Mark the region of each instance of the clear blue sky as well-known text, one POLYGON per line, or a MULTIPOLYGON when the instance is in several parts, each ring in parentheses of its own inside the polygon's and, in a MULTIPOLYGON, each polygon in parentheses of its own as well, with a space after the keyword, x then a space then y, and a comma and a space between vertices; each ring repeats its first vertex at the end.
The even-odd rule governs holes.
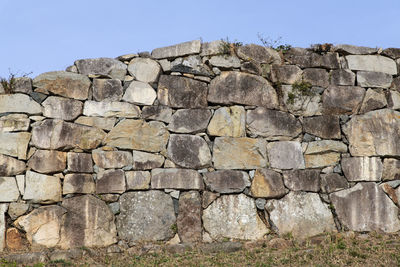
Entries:
POLYGON ((345 43, 376 47, 400 47, 400 0, 382 0, 378 1, 364 0, 272 0, 243 0, 239 1, 217 0, 194 1, 160 0, 111 0, 0 0, 1 43, 0 48, 0 77, 7 77, 10 71, 20 73, 34 72, 29 76, 34 77, 44 72, 56 70, 63 70, 77 59, 99 57, 115 57, 123 54, 144 51, 150 51, 155 48, 200 38, 204 41, 211 41, 227 37, 231 40, 236 40, 246 43, 259 43, 257 33, 275 39, 282 36, 282 42, 294 46, 307 47, 311 44, 328 42, 336 44, 345 43))

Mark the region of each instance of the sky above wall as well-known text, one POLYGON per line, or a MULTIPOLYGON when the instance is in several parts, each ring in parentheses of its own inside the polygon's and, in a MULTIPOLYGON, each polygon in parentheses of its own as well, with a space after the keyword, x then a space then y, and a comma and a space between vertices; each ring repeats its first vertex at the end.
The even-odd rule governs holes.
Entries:
POLYGON ((29 77, 34 77, 45 71, 63 70, 79 58, 116 57, 123 54, 150 51, 155 48, 200 38, 204 41, 218 40, 227 37, 232 41, 261 44, 257 35, 274 40, 281 38, 281 43, 301 47, 308 47, 314 43, 353 44, 374 47, 400 47, 400 0, 335 0, 331 1, 315 0, 244 0, 239 1, 227 0, 205 0, 201 1, 179 0, 158 1, 154 0, 63 0, 0 0, 0 77, 8 77, 10 72, 20 75, 31 73, 29 77))

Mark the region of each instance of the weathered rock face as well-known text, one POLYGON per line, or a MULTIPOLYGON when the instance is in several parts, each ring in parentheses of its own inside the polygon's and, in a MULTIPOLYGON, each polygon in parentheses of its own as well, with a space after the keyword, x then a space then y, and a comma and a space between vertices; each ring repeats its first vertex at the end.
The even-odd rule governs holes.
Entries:
POLYGON ((322 140, 318 141, 310 142, 307 146, 307 148, 305 152, 305 156, 304 156, 307 168, 316 168, 336 165, 340 159, 340 153, 347 153, 347 146, 343 143, 339 141, 327 140, 322 140))
POLYGON ((257 214, 257 210, 253 199, 242 194, 237 195, 224 195, 218 198, 205 209, 202 217, 205 230, 210 234, 213 239, 220 240, 224 238, 230 238, 248 240, 253 240, 260 239, 269 232, 269 230, 257 214))
POLYGON ((192 40, 194 41, 186 42, 170 46, 159 48, 154 49, 151 54, 154 58, 158 59, 167 58, 174 58, 187 55, 200 53, 201 45, 201 41, 199 40, 192 40))
POLYGON ((334 51, 337 51, 347 55, 348 54, 359 55, 363 55, 374 54, 378 52, 378 48, 373 48, 361 46, 357 46, 344 44, 339 44, 334 47, 334 51))
POLYGON ((358 71, 357 74, 357 84, 358 86, 367 87, 373 87, 388 88, 391 86, 392 82, 393 79, 391 74, 384 73, 382 72, 362 71, 358 71))
POLYGON ((303 123, 304 131, 310 134, 326 139, 341 139, 341 133, 339 121, 339 117, 330 115, 322 115, 324 116, 308 117, 303 119, 303 123))
POLYGON ((186 243, 187 242, 191 243, 196 242, 202 242, 202 229, 201 212, 202 214, 201 197, 199 192, 195 191, 183 192, 179 198, 179 210, 177 220, 177 224, 178 234, 182 242, 186 243))
POLYGON ((168 107, 162 106, 144 106, 142 112, 142 118, 144 119, 148 119, 160 121, 167 123, 171 122, 172 114, 172 109, 168 107))
POLYGON ((212 191, 220 193, 228 193, 241 192, 247 187, 251 185, 249 177, 247 173, 242 171, 228 170, 219 171, 204 173, 204 180, 208 188, 212 191))
POLYGON ((64 179, 63 186, 63 195, 70 194, 78 193, 81 194, 91 194, 95 193, 96 188, 95 183, 91 174, 74 173, 72 174, 67 174, 64 179))
POLYGON ((26 203, 14 202, 13 202, 9 204, 7 213, 9 214, 12 220, 14 220, 23 215, 29 210, 30 205, 26 203))
POLYGON ((18 189, 16 181, 14 177, 0 177, 0 202, 10 202, 17 201, 20 194, 20 193, 18 189))
POLYGON ((133 169, 138 170, 148 170, 156 168, 160 168, 163 164, 165 160, 163 156, 145 152, 137 151, 133 151, 133 169))
POLYGON ((83 75, 69 72, 59 71, 54 72, 50 72, 44 73, 36 77, 33 81, 33 86, 36 87, 35 92, 47 94, 51 93, 62 96, 66 97, 80 100, 84 100, 88 98, 88 94, 91 83, 88 77, 83 75))
POLYGON ((362 232, 371 231, 396 232, 400 230, 400 222, 398 218, 399 209, 395 205, 376 183, 359 183, 352 187, 352 188, 333 193, 329 196, 331 200, 339 219, 343 226, 352 231, 362 232))
POLYGON ((8 132, 23 131, 27 131, 29 127, 30 123, 30 120, 29 120, 27 115, 23 114, 12 114, 0 117, 0 132, 8 132))
POLYGON ((304 158, 302 152, 301 143, 294 141, 282 141, 280 142, 275 142, 267 144, 268 153, 268 157, 272 168, 283 169, 304 169, 305 167, 304 158))
POLYGON ((20 174, 24 172, 26 168, 26 166, 25 162, 17 160, 17 159, 0 154, 0 177, 3 176, 14 176, 20 174))
POLYGON ((267 157, 266 148, 266 141, 263 139, 256 139, 243 137, 241 138, 217 137, 214 142, 213 151, 213 158, 212 160, 216 169, 253 169, 266 167, 268 161, 267 157), (236 155, 240 155, 240 158, 236 156, 236 155))
POLYGON ((151 191, 139 192, 129 192, 122 195, 119 200, 120 206, 120 215, 117 216, 117 226, 119 237, 124 240, 131 241, 149 241, 168 240, 174 236, 173 226, 176 221, 172 198, 167 194, 160 191, 152 190, 151 191))
POLYGON ((110 118, 94 117, 90 117, 80 116, 79 118, 75 120, 75 123, 84 125, 88 126, 92 126, 97 128, 109 131, 114 127, 116 120, 116 118, 110 118))
POLYGON ((320 190, 320 170, 310 170, 309 169, 305 170, 283 171, 284 185, 285 183, 286 187, 293 191, 298 191, 319 192, 320 190))
POLYGON ((123 99, 124 101, 140 105, 152 105, 157 97, 157 93, 156 92, 148 83, 136 81, 132 81, 129 85, 124 94, 123 99))
POLYGON ((8 205, 6 204, 0 204, 0 252, 2 252, 4 250, 5 244, 6 223, 5 218, 5 213, 7 210, 8 205))
POLYGON ((126 166, 132 165, 132 155, 130 152, 126 151, 104 151, 99 149, 97 150, 93 150, 92 153, 93 160, 95 164, 101 168, 107 169, 112 168, 122 168, 126 166))
POLYGON ((338 70, 333 70, 330 72, 331 82, 332 85, 353 86, 355 85, 355 72, 354 74, 351 70, 345 69, 336 69, 338 70))
POLYGON ((279 64, 281 63, 281 59, 278 52, 271 48, 253 44, 249 44, 247 45, 241 46, 237 49, 237 53, 240 58, 246 61, 255 61, 259 63, 269 64, 272 63, 279 64))
POLYGON ((116 79, 94 79, 93 82, 93 96, 94 100, 99 101, 104 101, 102 100, 111 101, 117 101, 121 100, 123 94, 123 90, 121 81, 116 79))
POLYGON ((37 150, 28 161, 28 167, 38 172, 47 174, 48 173, 62 172, 66 167, 66 161, 67 153, 53 150, 37 150))
POLYGON ((49 206, 44 206, 36 209, 27 215, 19 218, 17 220, 15 223, 16 226, 22 229, 26 232, 26 236, 30 244, 35 247, 39 247, 42 246, 50 248, 50 247, 54 247, 59 243, 60 237, 61 224, 64 216, 67 211, 65 208, 54 205, 49 206))
POLYGON ((344 158, 341 160, 341 164, 343 172, 348 181, 380 181, 382 177, 383 166, 380 158, 374 157, 350 157, 348 158, 344 158))
POLYGON ((299 135, 302 131, 302 127, 300 121, 292 115, 285 112, 270 110, 265 108, 259 107, 254 110, 247 111, 246 119, 247 123, 247 128, 251 135, 256 135, 266 137, 267 140, 290 140, 299 135))
POLYGON ((79 116, 82 112, 83 103, 81 101, 60 97, 49 96, 42 104, 44 108, 43 115, 49 118, 55 118, 65 120, 73 120, 79 116))
POLYGON ((387 101, 384 92, 371 89, 368 89, 366 93, 360 109, 359 113, 365 113, 374 110, 382 108, 386 106, 387 106, 387 101))
POLYGON ((198 136, 188 135, 180 134, 182 135, 172 134, 171 133, 170 137, 167 150, 168 156, 174 163, 180 166, 187 168, 191 168, 198 169, 206 167, 211 165, 211 153, 209 148, 207 144, 204 139, 198 136))
POLYGON ((131 120, 127 119, 119 123, 109 132, 104 141, 108 146, 112 146, 124 149, 130 149, 141 150, 151 152, 159 152, 165 150, 165 148, 169 138, 169 134, 165 127, 163 123, 154 121, 149 123, 145 122, 141 120, 131 120))
POLYGON ((286 194, 289 191, 285 187, 282 178, 281 174, 272 170, 268 169, 257 169, 253 178, 251 186, 251 193, 253 197, 264 198, 279 198, 286 194))
POLYGON ((127 190, 142 190, 149 189, 150 187, 151 176, 150 172, 146 171, 128 171, 130 172, 125 172, 127 190))
POLYGON ((370 71, 386 73, 392 75, 397 75, 397 67, 396 62, 392 59, 383 56, 375 55, 362 55, 364 56, 356 55, 349 55, 345 57, 348 65, 349 69, 354 70, 366 71, 370 71))
POLYGON ((173 132, 182 133, 194 133, 204 131, 207 127, 209 121, 212 115, 211 111, 207 109, 182 109, 175 112, 172 117, 168 129, 173 132))
POLYGON ((261 106, 268 108, 273 109, 278 107, 278 98, 275 89, 271 86, 267 80, 259 76, 238 72, 223 72, 216 78, 211 81, 209 88, 208 101, 213 103, 226 104, 239 104, 261 106))
POLYGON ((203 190, 204 186, 202 177, 197 171, 188 169, 178 169, 172 168, 170 169, 153 169, 151 172, 151 188, 156 189, 174 189, 199 190, 203 190))
POLYGON ((297 238, 305 238, 327 232, 337 231, 336 229, 332 214, 329 209, 328 206, 321 201, 319 195, 315 193, 295 192, 291 192, 279 200, 269 200, 266 205, 270 220, 272 221, 277 228, 280 235, 290 233, 297 238))
POLYGON ((323 113, 328 115, 341 114, 349 114, 356 113, 360 106, 365 94, 365 89, 361 87, 351 86, 333 86, 331 85, 325 90, 322 96, 322 101, 323 113))
POLYGON ((31 171, 27 171, 25 178, 25 192, 23 198, 24 200, 28 200, 34 203, 45 203, 43 204, 53 203, 61 201, 61 186, 60 179, 55 176, 50 176, 37 173, 31 171))
POLYGON ((21 232, 17 229, 12 227, 10 228, 8 228, 6 232, 6 246, 9 250, 10 251, 21 251, 25 249, 26 247, 26 243, 22 236, 21 232))
POLYGON ((310 116, 321 115, 322 110, 321 103, 321 96, 318 92, 316 88, 311 88, 310 93, 305 94, 301 93, 296 89, 294 89, 292 85, 281 85, 281 89, 283 96, 283 101, 286 107, 292 114, 306 117, 310 116))
POLYGON ((96 148, 102 141, 106 133, 99 129, 72 123, 65 122, 60 120, 45 120, 38 123, 32 128, 32 138, 31 143, 35 146, 42 149, 67 149, 71 148, 90 149, 96 148))
POLYGON ((161 67, 158 62, 149 58, 136 58, 132 59, 128 66, 128 70, 131 75, 138 81, 152 83, 157 81, 161 72, 161 67))
POLYGON ((362 115, 353 116, 353 118, 345 125, 344 130, 345 133, 349 142, 349 149, 352 156, 396 156, 400 155, 399 137, 400 129, 400 114, 399 112, 387 109, 372 111, 362 115))
POLYGON ((165 105, 176 108, 201 108, 207 106, 207 94, 208 88, 207 83, 184 77, 177 76, 161 75, 158 85, 158 99, 162 105, 165 105))
POLYGON ((240 62, 239 58, 235 56, 223 55, 218 55, 210 58, 209 63, 213 66, 218 67, 223 69, 236 68, 240 68, 240 62))
POLYGON ((86 116, 114 117, 138 118, 140 114, 140 108, 130 103, 122 102, 110 102, 104 101, 100 102, 92 101, 86 101, 84 105, 83 114, 86 116))
POLYGON ((68 171, 82 173, 89 173, 93 172, 93 163, 91 154, 86 153, 82 153, 68 152, 67 157, 68 167, 68 171))
POLYGON ((328 72, 324 69, 312 68, 308 68, 303 70, 303 81, 306 82, 310 83, 311 85, 320 87, 324 88, 328 87, 329 83, 329 76, 328 72))
POLYGON ((271 70, 271 80, 274 82, 280 82, 286 84, 292 84, 296 82, 296 81, 300 81, 302 77, 302 71, 298 66, 294 65, 272 65, 271 70))
POLYGON ((400 160, 391 158, 385 158, 383 161, 383 167, 382 180, 395 180, 400 179, 400 160))
POLYGON ((117 233, 113 214, 106 204, 102 201, 90 195, 85 195, 66 199, 63 200, 62 207, 68 211, 61 225, 60 238, 59 246, 63 249, 78 247, 102 247, 110 245, 117 242, 117 233))
POLYGON ((344 189, 348 189, 349 185, 346 179, 346 178, 336 173, 331 173, 329 174, 321 174, 321 186, 322 192, 329 193, 330 193, 344 189))
POLYGON ((79 73, 86 75, 97 75, 95 74, 109 76, 114 79, 123 80, 125 76, 126 72, 127 66, 121 62, 115 59, 109 58, 95 58, 93 59, 83 59, 75 61, 75 64, 77 68, 79 73))
POLYGON ((28 146, 28 144, 31 138, 31 133, 25 132, 21 132, 19 133, 0 133, 0 143, 2 144, 0 147, 0 153, 6 155, 16 157, 18 157, 18 159, 26 159, 26 154, 28 146))
POLYGON ((13 112, 17 113, 18 112, 32 114, 40 114, 42 113, 42 109, 40 105, 29 97, 29 96, 22 94, 3 94, 5 95, 0 95, 0 113, 4 113, 8 112, 13 113, 13 112))
POLYGON ((125 192, 126 191, 126 187, 125 176, 124 171, 119 169, 113 170, 115 169, 109 169, 111 170, 100 171, 98 174, 96 184, 96 193, 99 194, 116 193, 120 194, 125 192))
POLYGON ((242 137, 244 137, 246 133, 245 132, 246 117, 245 110, 242 106, 233 106, 229 107, 222 107, 216 110, 208 126, 207 130, 210 135, 217 136, 242 137))

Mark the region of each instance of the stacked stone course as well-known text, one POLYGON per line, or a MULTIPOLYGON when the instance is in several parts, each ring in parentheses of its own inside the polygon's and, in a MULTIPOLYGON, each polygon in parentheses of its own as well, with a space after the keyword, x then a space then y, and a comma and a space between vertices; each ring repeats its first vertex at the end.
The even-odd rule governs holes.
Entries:
POLYGON ((13 91, 7 95, 0 86, 0 251, 43 248, 105 247, 117 243, 121 246, 133 246, 139 242, 167 241, 191 243, 220 241, 228 238, 236 240, 259 240, 272 233, 304 238, 335 231, 379 231, 390 233, 399 231, 400 163, 400 86, 400 49, 390 48, 384 50, 346 45, 318 46, 309 49, 297 48, 281 51, 257 45, 231 46, 229 53, 222 54, 223 41, 204 43, 196 40, 154 50, 150 53, 128 54, 117 58, 79 59, 65 71, 43 73, 32 80, 26 77, 17 78, 13 91))

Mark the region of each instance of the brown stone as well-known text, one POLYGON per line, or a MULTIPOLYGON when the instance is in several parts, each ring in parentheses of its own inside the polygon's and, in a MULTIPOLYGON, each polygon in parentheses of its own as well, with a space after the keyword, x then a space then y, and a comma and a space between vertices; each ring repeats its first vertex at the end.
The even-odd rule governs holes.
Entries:
POLYGON ((318 86, 324 88, 328 87, 329 83, 329 76, 328 72, 324 69, 312 68, 308 68, 303 70, 303 81, 309 83, 314 86, 318 86))
POLYGON ((146 171, 127 171, 129 172, 125 172, 127 186, 127 190, 145 190, 150 188, 151 175, 150 172, 146 171))
POLYGON ((360 106, 365 94, 365 89, 360 87, 354 86, 335 86, 331 85, 325 90, 322 96, 322 101, 323 113, 328 115, 341 114, 349 114, 356 113, 360 107, 360 106))
POLYGON ((386 181, 387 180, 395 180, 400 179, 400 160, 391 158, 385 158, 383 161, 383 169, 382 180, 386 181))
POLYGON ((120 101, 122 98, 123 92, 123 88, 120 80, 114 79, 94 79, 93 82, 93 96, 94 100, 99 101, 107 100, 108 101, 120 101))
POLYGON ((191 243, 196 242, 201 242, 202 238, 202 227, 201 214, 202 212, 201 199, 200 195, 198 191, 190 191, 188 192, 184 192, 180 195, 179 202, 179 210, 178 214, 177 221, 178 234, 182 242, 186 243, 187 242, 191 243))
POLYGON ((92 153, 92 157, 94 162, 98 167, 106 169, 117 168, 121 168, 132 165, 132 155, 130 152, 126 151, 104 151, 99 149, 97 150, 93 150, 92 153))
POLYGON ((66 161, 67 153, 53 150, 36 150, 28 162, 28 167, 38 172, 47 174, 50 173, 62 172, 66 167, 66 161))
POLYGON ((67 174, 64 179, 63 188, 63 195, 70 194, 78 193, 83 194, 91 194, 95 193, 96 187, 93 178, 92 174, 72 173, 74 174, 67 174))
POLYGON ((93 172, 93 166, 92 155, 88 153, 82 153, 68 152, 67 157, 68 167, 68 171, 74 172, 85 173, 89 173, 93 172))
POLYGON ((24 172, 26 168, 26 166, 25 162, 21 161, 18 160, 12 157, 7 156, 0 154, 0 176, 14 176, 20 174, 24 172))
POLYGON ((197 171, 189 169, 180 169, 170 168, 168 169, 153 169, 151 172, 151 188, 156 189, 170 189, 203 190, 204 186, 202 177, 197 171))
POLYGON ((202 205, 203 209, 207 208, 212 202, 220 196, 220 194, 219 193, 215 193, 208 191, 204 191, 202 197, 202 205))
POLYGON ((123 170, 118 169, 114 170, 115 169, 109 169, 111 170, 100 171, 98 174, 96 184, 96 193, 98 194, 111 193, 118 193, 120 194, 126 191, 125 179, 125 175, 123 170))
POLYGON ((384 93, 382 90, 378 90, 368 89, 366 93, 363 101, 360 108, 359 113, 365 113, 374 110, 383 108, 383 107, 387 106, 387 101, 384 93))
POLYGON ((176 108, 199 108, 207 106, 207 92, 208 88, 207 83, 184 77, 179 76, 161 75, 158 85, 158 99, 162 105, 165 105, 176 108))
POLYGON ((233 170, 223 170, 219 171, 211 172, 204 173, 204 179, 205 183, 210 190, 215 192, 222 193, 230 193, 241 192, 247 187, 251 185, 250 180, 248 175, 246 172, 233 170))
POLYGON ((276 83, 278 82, 286 84, 292 84, 296 82, 301 80, 302 75, 302 71, 298 66, 294 65, 272 65, 271 70, 271 80, 276 83))
POLYGON ((132 151, 133 159, 133 163, 132 165, 134 170, 148 170, 156 168, 160 168, 163 164, 165 159, 162 155, 160 155, 139 151, 134 151, 136 150, 132 151))
POLYGON ((255 61, 259 63, 269 64, 271 63, 280 64, 281 60, 280 56, 278 52, 271 48, 253 44, 247 44, 249 45, 240 46, 237 50, 238 57, 246 61, 255 61))
POLYGON ((279 198, 285 195, 289 191, 285 187, 283 182, 282 175, 279 173, 269 169, 257 169, 253 178, 250 190, 253 197, 262 198, 279 198))
POLYGON ((27 243, 24 239, 23 235, 15 228, 8 228, 6 234, 6 246, 9 250, 13 251, 17 251, 26 249, 27 247, 27 243))
POLYGON ((175 112, 172 117, 170 123, 168 126, 169 131, 180 133, 193 133, 202 132, 206 129, 212 115, 211 111, 207 109, 182 109, 175 112))
POLYGON ((283 179, 286 187, 293 191, 302 191, 315 192, 319 192, 320 188, 320 170, 311 170, 305 169, 307 170, 303 170, 285 171, 283 173, 283 179))
POLYGON ((303 126, 305 132, 325 139, 341 139, 341 131, 339 121, 339 117, 332 115, 322 115, 324 116, 308 117, 303 119, 303 126))
POLYGON ((321 174, 321 186, 322 192, 329 193, 330 193, 344 189, 348 189, 349 185, 346 179, 346 178, 336 173, 330 173, 328 174, 321 174))

